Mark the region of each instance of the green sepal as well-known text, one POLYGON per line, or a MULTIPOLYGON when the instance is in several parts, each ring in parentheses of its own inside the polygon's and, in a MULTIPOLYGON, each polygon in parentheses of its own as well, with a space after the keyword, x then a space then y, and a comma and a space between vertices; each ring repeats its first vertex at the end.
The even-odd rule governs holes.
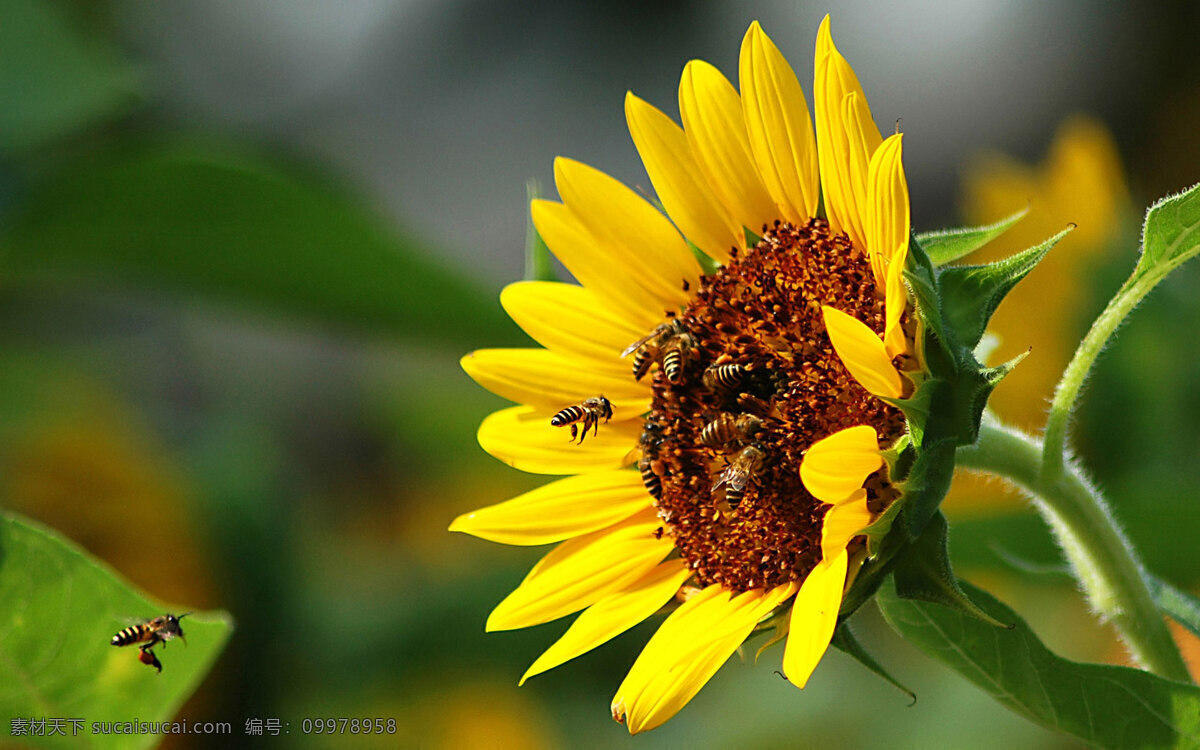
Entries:
POLYGON ((900 485, 904 495, 902 501, 907 511, 904 515, 906 532, 910 539, 918 539, 925 533, 927 525, 938 514, 938 508, 949 489, 954 471, 954 457, 958 442, 951 438, 944 437, 933 441, 927 439, 917 454, 910 473, 900 485))
POLYGON ((980 340, 993 313, 1008 292, 1040 262, 1054 245, 1073 229, 1072 225, 1038 245, 1004 259, 983 265, 971 266, 958 266, 941 269, 937 279, 944 323, 953 330, 958 343, 973 350, 980 340))
POLYGON ((910 427, 910 436, 913 443, 920 445, 923 440, 924 428, 932 408, 932 401, 935 394, 945 387, 945 382, 937 378, 930 378, 922 382, 908 399, 901 399, 881 398, 885 401, 903 412, 910 427))
POLYGON ((761 240, 761 236, 749 228, 743 227, 744 237, 747 248, 754 248, 761 240))
MULTIPOLYGON (((536 281, 560 281, 554 265, 551 252, 534 225, 530 215, 527 225, 525 249, 525 280, 536 281)), ((527 205, 540 198, 542 194, 540 182, 535 179, 531 179, 526 182, 527 205)))
POLYGON ((710 276, 714 274, 720 269, 721 265, 715 259, 708 255, 692 242, 688 241, 687 244, 693 255, 701 267, 703 275, 710 276))
POLYGON ((916 694, 891 675, 861 644, 854 635, 847 621, 842 621, 837 626, 831 641, 831 645, 854 659, 869 670, 909 696, 914 705, 917 699, 916 694))
POLYGON ((1008 628, 1013 626, 997 620, 971 601, 959 585, 949 560, 948 543, 948 525, 943 514, 938 510, 926 525, 920 537, 915 540, 895 566, 893 574, 897 595, 901 598, 939 604, 997 627, 1008 628))
POLYGON ((915 297, 916 307, 921 319, 940 345, 947 348, 946 332, 944 328, 940 297, 937 288, 937 278, 934 266, 915 237, 910 240, 909 250, 903 275, 915 297))
POLYGON ((868 558, 878 558, 882 551, 882 544, 891 530, 897 517, 904 506, 903 502, 898 500, 892 503, 867 527, 859 533, 866 535, 868 558))
POLYGON ((974 252, 1001 235, 1027 215, 1029 211, 1029 206, 993 224, 976 227, 938 230, 917 235, 918 240, 934 265, 942 266, 960 259, 974 252))

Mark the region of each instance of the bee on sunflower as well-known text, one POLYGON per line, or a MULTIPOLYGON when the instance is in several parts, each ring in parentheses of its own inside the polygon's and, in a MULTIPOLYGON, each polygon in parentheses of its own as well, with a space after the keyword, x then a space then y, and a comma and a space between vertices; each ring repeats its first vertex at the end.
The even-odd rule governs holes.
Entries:
POLYGON ((678 92, 682 126, 631 92, 624 103, 628 126, 662 210, 595 168, 562 157, 554 163, 560 202, 534 200, 531 209, 536 231, 580 284, 533 281, 511 284, 500 295, 505 311, 543 348, 480 350, 464 357, 462 366, 480 385, 519 404, 486 417, 477 436, 486 452, 525 472, 569 476, 509 501, 462 515, 449 528, 515 546, 558 543, 490 614, 487 630, 523 628, 581 612, 565 634, 531 665, 521 682, 590 650, 660 612, 668 613, 616 692, 611 713, 634 733, 657 727, 677 713, 748 638, 760 632, 784 642, 783 675, 802 688, 832 642, 877 668, 854 641, 844 621, 892 574, 901 595, 938 599, 977 613, 950 573, 939 503, 950 481, 956 447, 974 442, 987 395, 1013 364, 985 369, 971 354, 996 303, 1046 252, 1048 245, 970 273, 935 265, 965 255, 999 231, 964 232, 912 237, 901 133, 882 138, 855 73, 833 44, 827 16, 817 34, 812 118, 799 82, 788 62, 756 21, 740 47, 739 91, 714 67, 700 60, 685 66, 678 92), (553 419, 565 409, 583 415, 601 398, 607 409, 586 443, 572 443, 553 419))

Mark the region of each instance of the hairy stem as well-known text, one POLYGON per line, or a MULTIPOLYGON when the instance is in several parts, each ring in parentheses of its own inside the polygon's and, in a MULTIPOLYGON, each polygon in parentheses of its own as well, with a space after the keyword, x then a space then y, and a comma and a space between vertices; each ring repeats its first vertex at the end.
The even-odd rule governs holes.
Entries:
POLYGON ((1063 474, 1066 461, 1065 442, 1068 423, 1076 401, 1093 364, 1111 336, 1132 310, 1155 285, 1159 279, 1145 274, 1140 276, 1135 273, 1121 288, 1095 321, 1065 370, 1055 392, 1046 424, 1043 451, 1042 470, 1047 480, 1053 480, 1063 474))
POLYGON ((1043 471, 1043 447, 1037 439, 985 419, 977 444, 958 449, 957 462, 960 467, 991 473, 1007 480, 1028 493, 1053 530, 1094 610, 1115 626, 1137 663, 1153 673, 1169 679, 1190 682, 1188 671, 1159 611, 1154 602, 1133 549, 1116 524, 1099 493, 1072 464, 1066 463, 1055 476, 1043 471))

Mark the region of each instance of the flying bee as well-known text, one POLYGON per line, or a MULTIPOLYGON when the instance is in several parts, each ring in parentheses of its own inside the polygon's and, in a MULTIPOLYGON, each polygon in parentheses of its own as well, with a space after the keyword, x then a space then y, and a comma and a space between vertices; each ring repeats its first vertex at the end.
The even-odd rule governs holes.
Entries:
POLYGON ((753 438, 763 429, 763 421, 752 414, 742 414, 735 417, 727 413, 723 413, 707 424, 700 432, 699 441, 705 446, 716 449, 723 449, 753 438))
POLYGON ((702 381, 705 387, 716 393, 727 393, 735 391, 738 387, 744 383, 749 373, 746 367, 738 363, 729 362, 722 364, 715 364, 707 368, 702 377, 702 381))
POLYGON ((114 646, 126 646, 139 644, 139 659, 142 663, 155 667, 160 673, 163 667, 151 650, 156 646, 178 637, 186 644, 186 638, 178 621, 192 613, 188 612, 178 616, 168 613, 139 624, 132 625, 116 633, 109 643, 114 646))
POLYGON ((746 488, 751 484, 757 484, 758 476, 762 469, 765 461, 765 455, 761 449, 754 445, 748 445, 739 452, 725 468, 713 486, 713 492, 725 485, 725 500, 732 506, 737 506, 743 498, 746 488))
POLYGON ((557 427, 569 425, 572 441, 578 437, 578 443, 582 443, 589 429, 593 429, 593 435, 598 434, 599 421, 603 418, 606 423, 614 415, 611 403, 604 395, 589 398, 578 404, 566 407, 553 416, 550 421, 551 425, 557 427), (582 434, 578 427, 582 421, 582 434))
POLYGON ((657 326, 651 333, 627 347, 622 353, 622 358, 635 352, 633 363, 633 373, 636 380, 642 379, 649 370, 654 361, 659 360, 669 382, 676 383, 680 380, 685 359, 690 356, 695 347, 695 340, 680 320, 674 318, 657 326))

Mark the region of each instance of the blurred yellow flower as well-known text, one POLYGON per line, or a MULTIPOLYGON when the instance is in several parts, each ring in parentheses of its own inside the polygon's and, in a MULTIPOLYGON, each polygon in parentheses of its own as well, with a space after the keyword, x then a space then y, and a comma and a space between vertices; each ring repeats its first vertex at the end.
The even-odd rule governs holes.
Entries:
MULTIPOLYGON (((1030 353, 993 394, 988 404, 1004 421, 1035 433, 1041 430, 1054 387, 1088 322, 1084 306, 1088 301, 1088 280, 1105 261, 1105 253, 1134 215, 1125 176, 1113 138, 1102 122, 1079 114, 1062 123, 1043 163, 1035 168, 998 153, 982 155, 969 165, 964 179, 963 212, 966 224, 988 224, 1028 206, 1029 214, 1005 233, 965 261, 971 263, 984 262, 1010 255, 1038 243, 1073 222, 1078 228, 1063 239, 1036 269, 1014 289, 992 319, 988 329, 999 336, 1000 344, 990 361, 1002 362, 1028 349, 1030 353)), ((962 513, 1017 505, 1017 495, 1007 488, 971 475, 958 474, 945 504, 948 510, 962 513)))
POLYGON ((756 22, 742 39, 739 92, 715 67, 698 60, 686 65, 678 91, 682 126, 631 93, 625 99, 629 130, 668 218, 630 189, 591 167, 563 158, 554 163, 561 202, 534 201, 531 215, 542 238, 582 285, 527 281, 507 287, 500 298, 507 311, 544 349, 478 351, 462 359, 463 368, 481 385, 522 405, 489 415, 479 429, 479 443, 496 458, 531 473, 576 474, 501 504, 459 516, 450 529, 509 544, 558 544, 488 619, 489 631, 528 627, 582 611, 572 627, 531 666, 522 681, 591 650, 664 609, 671 612, 628 672, 610 707, 633 733, 655 728, 680 711, 752 633, 767 631, 785 641, 783 673, 802 688, 831 642, 844 593, 867 557, 860 533, 899 495, 882 474, 882 451, 904 436, 904 415, 881 398, 898 399, 912 388, 912 315, 901 274, 909 248, 909 204, 899 135, 881 136, 854 71, 833 45, 827 17, 817 33, 812 118, 795 72, 756 22), (705 276, 689 243, 722 267, 705 276), (827 219, 816 212, 821 194, 827 219))

